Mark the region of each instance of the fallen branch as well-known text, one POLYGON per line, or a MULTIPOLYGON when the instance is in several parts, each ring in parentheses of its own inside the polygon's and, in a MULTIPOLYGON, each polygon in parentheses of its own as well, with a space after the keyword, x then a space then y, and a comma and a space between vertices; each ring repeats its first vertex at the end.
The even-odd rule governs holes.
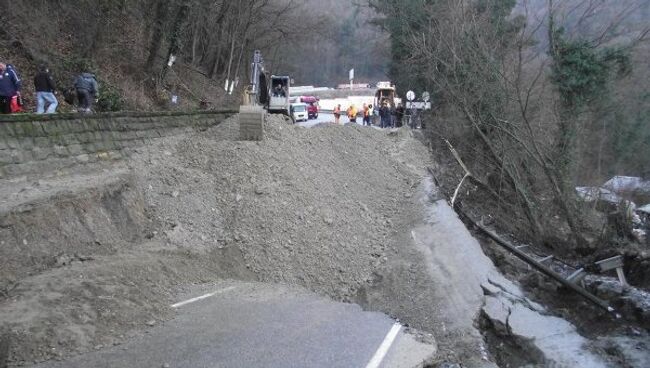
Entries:
POLYGON ((460 189, 465 179, 471 176, 469 173, 466 173, 464 177, 461 180, 459 184, 455 190, 450 203, 452 208, 453 208, 460 189))

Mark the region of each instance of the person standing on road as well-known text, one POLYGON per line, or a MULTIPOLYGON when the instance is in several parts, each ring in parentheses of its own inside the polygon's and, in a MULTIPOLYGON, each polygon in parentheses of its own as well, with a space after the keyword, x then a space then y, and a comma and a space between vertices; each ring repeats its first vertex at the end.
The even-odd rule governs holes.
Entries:
POLYGON ((56 85, 46 65, 39 65, 39 71, 34 78, 34 83, 37 101, 37 114, 42 114, 44 113, 51 114, 55 113, 58 105, 58 102, 56 96, 56 85), (48 105, 46 110, 46 104, 48 105))
POLYGON ((363 125, 366 126, 370 126, 370 108, 365 102, 363 105, 363 125))
POLYGON ((94 101, 97 97, 98 91, 98 84, 95 75, 91 73, 85 72, 80 75, 75 82, 74 86, 76 90, 79 103, 79 112, 84 112, 88 113, 91 112, 92 105, 94 101))
POLYGON ((334 112, 335 124, 340 124, 341 109, 341 105, 339 103, 334 109, 333 114, 334 112))
POLYGON ((397 127, 402 127, 403 125, 403 121, 405 110, 402 104, 401 103, 397 105, 396 111, 396 115, 397 119, 396 124, 397 127))
POLYGON ((0 62, 0 113, 7 114, 12 114, 12 101, 16 96, 18 101, 20 98, 20 91, 22 84, 22 82, 18 74, 12 65, 0 62))
POLYGON ((385 128, 389 127, 390 123, 390 110, 387 103, 385 101, 379 111, 381 123, 381 128, 385 128))
POLYGON ((348 109, 348 114, 349 122, 352 123, 356 123, 357 113, 358 113, 356 108, 353 103, 348 109))

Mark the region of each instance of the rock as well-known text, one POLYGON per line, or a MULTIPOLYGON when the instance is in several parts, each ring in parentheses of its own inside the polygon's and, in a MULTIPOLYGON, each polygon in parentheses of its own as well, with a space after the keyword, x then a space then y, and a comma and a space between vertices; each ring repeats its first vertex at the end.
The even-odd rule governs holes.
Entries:
POLYGON ((147 322, 146 321, 146 325, 151 327, 155 326, 156 322, 155 320, 151 320, 147 322))
POLYGON ((633 229, 632 231, 632 235, 638 243, 645 244, 647 235, 646 231, 639 229, 633 229))
POLYGON ((178 191, 173 191, 171 194, 171 195, 173 198, 177 198, 180 194, 180 192, 178 191))
POLYGON ((235 201, 238 202, 242 200, 244 198, 239 194, 237 194, 235 198, 235 201))
POLYGON ((482 282, 481 287, 483 290, 484 295, 489 296, 497 296, 502 291, 499 288, 488 282, 489 283, 483 283, 482 282))
POLYGON ((508 328, 508 318, 509 318, 512 305, 509 301, 488 296, 485 300, 485 304, 482 308, 483 315, 490 320, 496 332, 501 335, 506 335, 509 333, 508 328))
POLYGON ((440 363, 435 367, 440 368, 460 368, 462 367, 460 364, 447 362, 444 362, 440 363))
POLYGON ((56 267, 62 267, 71 264, 72 260, 73 260, 72 257, 68 256, 68 255, 63 254, 56 257, 55 263, 56 267))
POLYGON ((636 211, 642 213, 646 215, 650 215, 650 204, 646 204, 636 209, 636 211))
POLYGON ((629 193, 650 194, 650 181, 644 180, 639 177, 615 176, 606 182, 602 187, 617 193, 629 193))
POLYGON ((170 368, 170 365, 166 363, 165 362, 162 366, 162 368, 170 368))

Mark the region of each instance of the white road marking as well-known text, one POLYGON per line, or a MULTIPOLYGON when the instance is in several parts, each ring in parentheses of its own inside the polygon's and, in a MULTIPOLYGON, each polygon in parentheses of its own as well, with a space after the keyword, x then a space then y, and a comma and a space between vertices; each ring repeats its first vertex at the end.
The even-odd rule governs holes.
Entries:
POLYGON ((214 295, 218 294, 235 289, 234 285, 233 287, 228 287, 223 289, 197 297, 171 305, 172 308, 177 308, 197 301, 214 296, 214 295))
POLYGON ((390 330, 370 361, 365 368, 378 368, 382 362, 402 327, 399 323, 395 323, 390 330))

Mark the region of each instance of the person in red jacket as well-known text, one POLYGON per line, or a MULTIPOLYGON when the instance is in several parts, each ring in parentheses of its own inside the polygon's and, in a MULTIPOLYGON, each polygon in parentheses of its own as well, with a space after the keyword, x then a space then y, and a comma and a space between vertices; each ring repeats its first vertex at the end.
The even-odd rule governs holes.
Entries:
POLYGON ((9 114, 13 112, 11 107, 13 97, 20 97, 20 91, 22 84, 22 82, 18 74, 12 65, 0 62, 0 113, 9 114))

